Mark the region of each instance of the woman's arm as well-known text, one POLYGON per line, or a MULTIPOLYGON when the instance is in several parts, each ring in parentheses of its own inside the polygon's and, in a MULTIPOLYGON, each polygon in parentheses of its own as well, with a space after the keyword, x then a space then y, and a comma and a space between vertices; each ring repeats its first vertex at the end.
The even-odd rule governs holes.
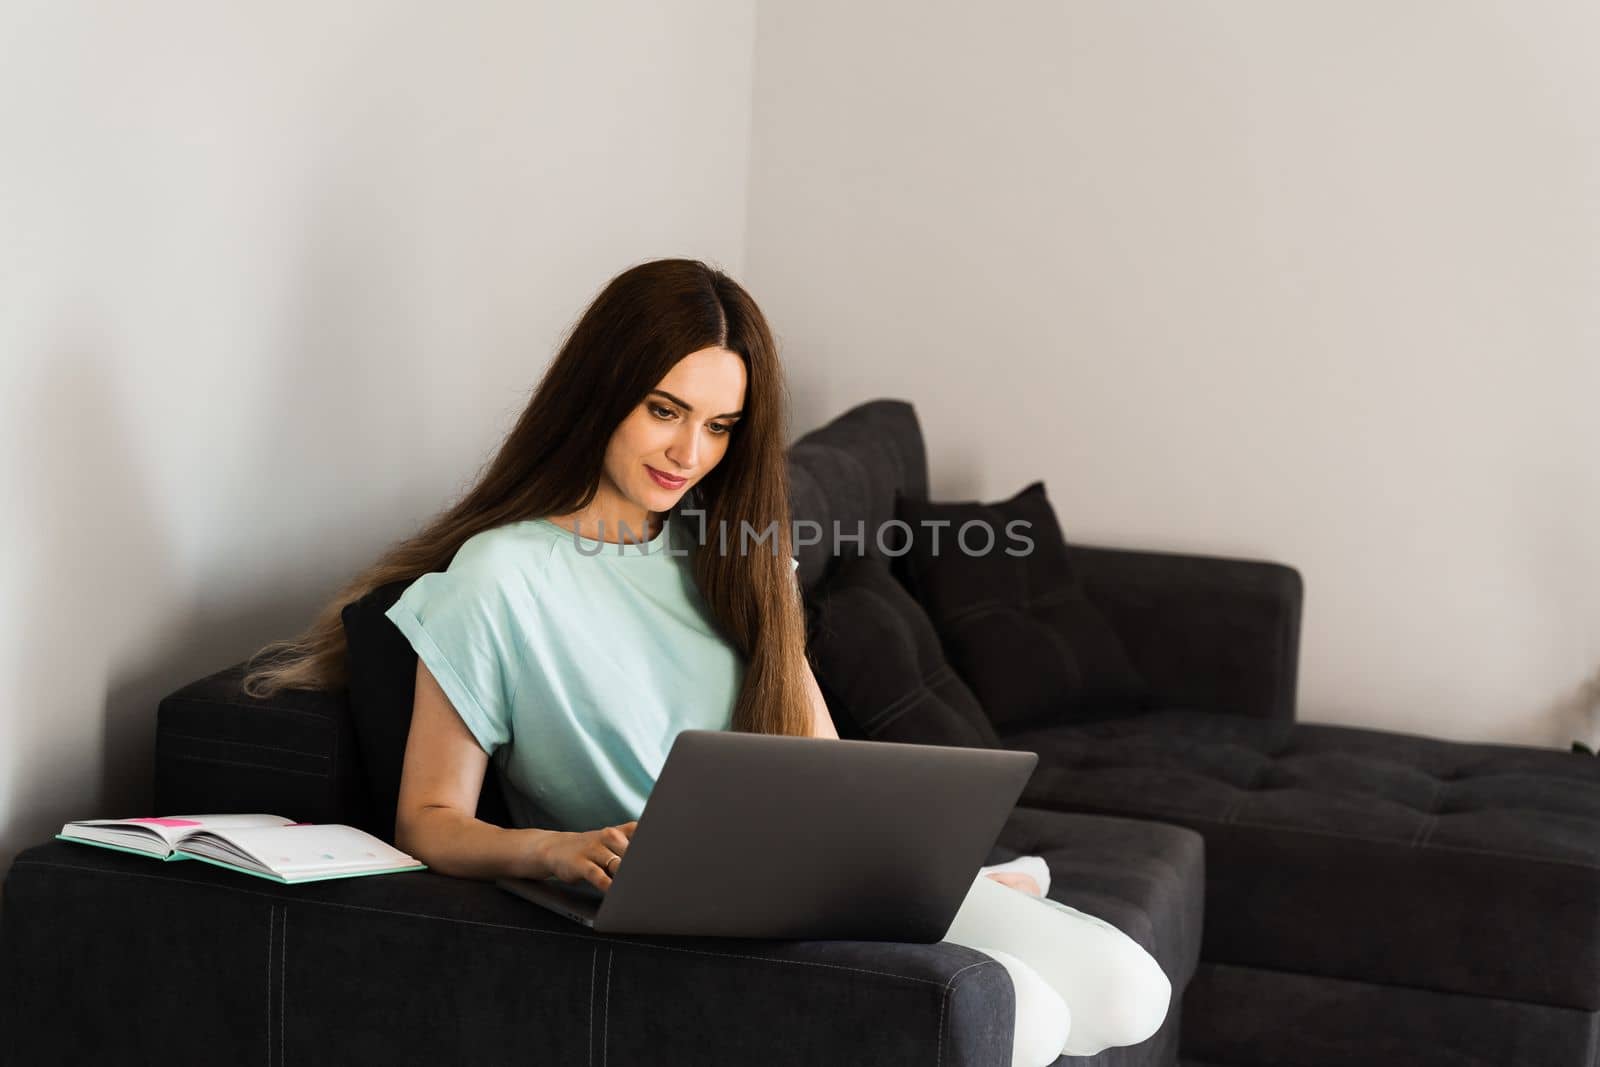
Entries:
POLYGON ((822 694, 813 674, 810 664, 804 661, 805 681, 813 712, 812 737, 838 739, 838 734, 822 694))
POLYGON ((475 818, 488 758, 426 665, 418 660, 413 714, 404 758, 396 821, 396 845, 440 874, 485 880, 504 876, 534 879, 553 877, 568 883, 586 882, 603 891, 608 890, 638 820, 587 831, 560 831, 537 828, 502 828, 475 818))
POLYGON ((474 817, 489 759, 448 700, 435 678, 419 658, 417 666, 414 706, 404 757, 397 807, 396 846, 425 863, 438 873, 466 878, 489 879, 503 876, 541 878, 551 873, 543 848, 551 832, 538 829, 503 829, 474 817))

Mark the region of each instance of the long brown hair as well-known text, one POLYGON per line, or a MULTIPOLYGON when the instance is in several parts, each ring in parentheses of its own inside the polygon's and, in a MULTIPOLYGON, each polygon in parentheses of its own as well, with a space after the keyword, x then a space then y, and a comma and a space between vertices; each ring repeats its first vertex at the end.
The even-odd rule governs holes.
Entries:
POLYGON ((681 500, 675 512, 692 505, 701 509, 705 544, 692 547, 692 573, 715 624, 747 664, 731 727, 736 731, 808 736, 813 716, 804 679, 805 623, 792 568, 786 438, 786 388, 770 328, 752 297, 729 276, 697 260, 661 259, 631 267, 610 281, 577 320, 504 443, 471 490, 414 536, 395 545, 336 592, 297 639, 270 643, 249 659, 243 685, 249 696, 267 697, 282 688, 331 689, 347 685, 346 642, 340 616, 344 606, 383 585, 446 569, 462 543, 481 531, 520 520, 581 511, 595 498, 610 435, 681 358, 709 347, 724 347, 744 359, 747 385, 743 413, 721 462, 681 500), (755 533, 776 531, 776 552, 757 543, 754 551, 714 551, 720 529, 736 547, 745 521, 755 533))

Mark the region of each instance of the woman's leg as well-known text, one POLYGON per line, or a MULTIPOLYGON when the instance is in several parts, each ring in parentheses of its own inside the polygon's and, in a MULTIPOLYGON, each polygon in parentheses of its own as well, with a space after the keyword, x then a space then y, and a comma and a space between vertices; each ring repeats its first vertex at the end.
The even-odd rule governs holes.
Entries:
POLYGON ((1058 1058, 1069 1034, 1071 1022, 1070 1010, 1056 991, 1029 964, 1002 950, 984 945, 967 945, 987 954, 1002 965, 1010 975, 1015 995, 1015 1018, 1011 1067, 1047 1067, 1058 1058))
POLYGON ((1136 1044, 1154 1035, 1167 1015, 1171 992, 1170 982, 1152 957, 1134 941, 1108 923, 1051 900, 1036 897, 978 875, 943 940, 989 952, 989 946, 1021 959, 1052 987, 1069 1008, 1071 1023, 1061 1054, 1077 1056, 1094 1055, 1109 1047, 1136 1044))

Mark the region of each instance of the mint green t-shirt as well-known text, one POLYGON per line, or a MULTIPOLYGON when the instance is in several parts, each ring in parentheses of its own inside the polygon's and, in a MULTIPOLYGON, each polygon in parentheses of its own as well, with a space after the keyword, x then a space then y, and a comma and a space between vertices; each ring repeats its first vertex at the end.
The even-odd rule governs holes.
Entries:
POLYGON ((408 640, 500 774, 515 825, 578 832, 638 819, 677 733, 686 728, 728 730, 746 666, 740 654, 717 633, 689 568, 693 531, 671 515, 650 542, 619 544, 581 536, 543 518, 511 523, 478 533, 462 544, 446 570, 420 575, 386 613, 408 640))

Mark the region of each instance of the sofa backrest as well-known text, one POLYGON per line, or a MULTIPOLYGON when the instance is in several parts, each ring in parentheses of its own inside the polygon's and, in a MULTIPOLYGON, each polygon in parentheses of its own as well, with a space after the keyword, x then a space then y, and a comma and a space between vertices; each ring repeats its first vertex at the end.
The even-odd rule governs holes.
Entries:
MULTIPOLYGON (((810 593, 837 568, 839 558, 860 554, 885 558, 877 545, 878 530, 894 516, 896 495, 925 500, 928 490, 926 457, 923 438, 914 408, 904 400, 885 398, 863 402, 796 440, 788 452, 792 520, 797 526, 797 541, 802 537, 821 537, 817 544, 797 546, 798 572, 803 588, 810 593), (836 554, 834 540, 836 529, 841 535, 836 554)), ((891 546, 898 546, 904 535, 885 534, 891 546)))
POLYGON ((270 699, 251 698, 242 691, 243 662, 185 685, 159 702, 154 766, 154 813, 166 815, 233 812, 278 814, 298 821, 344 823, 377 832, 344 691, 285 690, 270 699))

